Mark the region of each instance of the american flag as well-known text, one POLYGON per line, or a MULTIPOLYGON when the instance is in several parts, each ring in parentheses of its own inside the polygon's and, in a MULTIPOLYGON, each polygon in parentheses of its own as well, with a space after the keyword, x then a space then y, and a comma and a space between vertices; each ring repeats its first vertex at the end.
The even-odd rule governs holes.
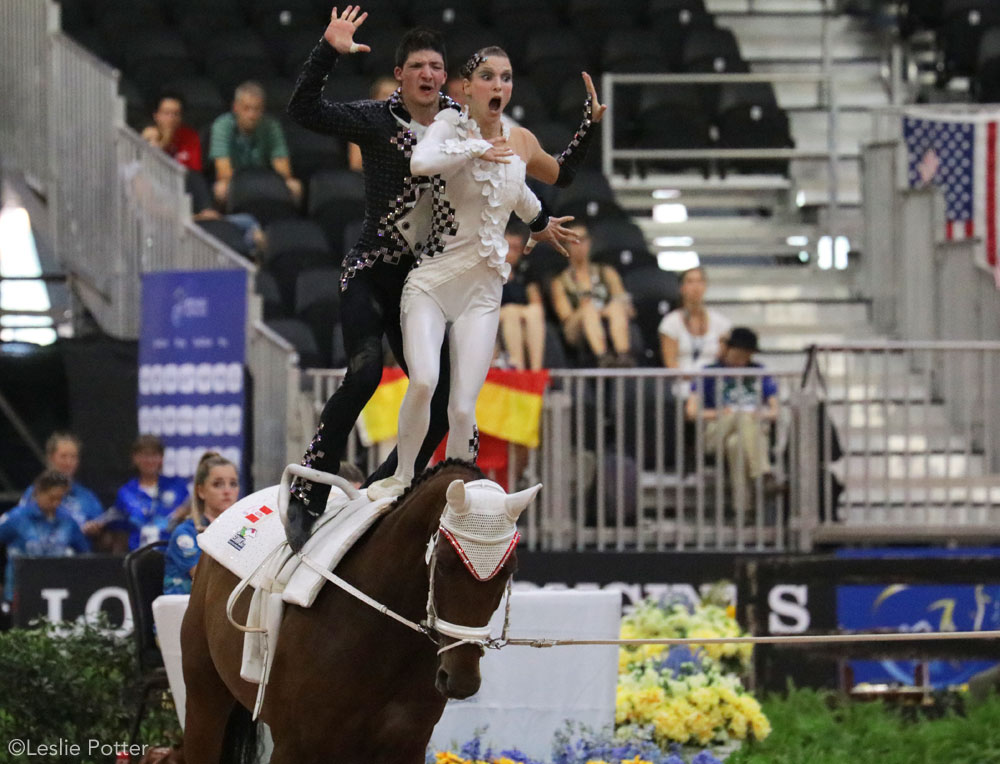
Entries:
POLYGON ((998 224, 997 216, 998 188, 998 122, 970 115, 925 118, 910 115, 903 118, 903 131, 907 154, 908 183, 911 188, 923 187, 933 183, 941 188, 946 202, 946 227, 943 235, 949 240, 980 239, 982 243, 978 256, 982 264, 994 269, 997 264, 998 224))

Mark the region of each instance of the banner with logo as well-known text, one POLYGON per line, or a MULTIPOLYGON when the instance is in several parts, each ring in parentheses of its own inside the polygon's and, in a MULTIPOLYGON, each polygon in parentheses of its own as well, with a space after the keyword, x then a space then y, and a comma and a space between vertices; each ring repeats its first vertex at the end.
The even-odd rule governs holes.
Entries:
MULTIPOLYGON (((838 625, 845 629, 867 631, 882 628, 911 632, 985 631, 1000 629, 1000 586, 994 580, 972 585, 950 584, 931 585, 901 584, 838 586, 836 594, 838 625)), ((937 549, 933 548, 904 548, 882 549, 840 549, 836 556, 848 559, 870 558, 941 559, 1000 557, 1000 548, 937 549)), ((917 662, 905 660, 851 661, 855 682, 913 684, 917 662)), ((934 660, 927 662, 929 682, 936 690, 963 684, 980 672, 996 665, 996 661, 964 659, 960 660, 934 660)))
POLYGON ((242 468, 246 449, 244 375, 247 278, 245 271, 177 271, 142 275, 142 315, 139 346, 139 378, 138 419, 139 433, 160 436, 165 447, 163 472, 169 476, 192 477, 200 457, 207 450, 216 451, 242 468))

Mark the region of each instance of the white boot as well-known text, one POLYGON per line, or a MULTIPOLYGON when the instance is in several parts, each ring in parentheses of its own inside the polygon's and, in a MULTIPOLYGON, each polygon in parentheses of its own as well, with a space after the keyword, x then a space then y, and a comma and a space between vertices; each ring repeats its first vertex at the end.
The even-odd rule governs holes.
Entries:
POLYGON ((404 480, 394 475, 375 482, 368 486, 367 493, 369 500, 374 501, 381 499, 399 497, 410 485, 410 480, 404 480))

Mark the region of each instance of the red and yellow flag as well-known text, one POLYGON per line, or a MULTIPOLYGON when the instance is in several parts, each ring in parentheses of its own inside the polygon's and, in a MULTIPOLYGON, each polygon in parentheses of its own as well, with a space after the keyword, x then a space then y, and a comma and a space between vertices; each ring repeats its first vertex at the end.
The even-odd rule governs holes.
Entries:
MULTIPOLYGON (((543 396, 549 381, 549 371, 522 371, 491 369, 477 401, 476 418, 480 431, 506 441, 534 448, 539 445, 539 429, 543 396)), ((398 414, 408 381, 400 368, 385 368, 382 380, 374 395, 363 410, 359 422, 363 442, 367 445, 397 436, 398 414)))

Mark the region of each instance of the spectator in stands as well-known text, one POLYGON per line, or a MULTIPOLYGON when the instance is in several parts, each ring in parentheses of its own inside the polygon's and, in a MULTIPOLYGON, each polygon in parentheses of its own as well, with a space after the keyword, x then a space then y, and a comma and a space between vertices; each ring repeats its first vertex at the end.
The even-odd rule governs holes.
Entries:
MULTIPOLYGON (((46 452, 47 468, 62 473, 70 480, 70 487, 60 507, 74 519, 91 542, 100 547, 97 541, 103 529, 103 521, 104 509, 96 495, 90 490, 74 480, 80 461, 81 442, 75 434, 64 431, 57 431, 50 436, 46 443, 46 452)), ((35 486, 30 486, 21 497, 19 504, 26 505, 32 500, 35 486)))
POLYGON ((537 283, 529 282, 527 278, 527 259, 523 256, 529 233, 527 227, 512 217, 504 234, 508 244, 507 262, 511 265, 511 274, 503 287, 500 314, 501 336, 510 366, 518 370, 530 369, 537 370, 542 368, 544 356, 545 330, 544 308, 541 290, 537 283), (527 366, 524 358, 527 349, 527 366))
POLYGON ((696 267, 682 273, 680 279, 681 306, 667 314, 660 323, 658 330, 660 335, 662 358, 665 367, 687 371, 702 368, 716 362, 722 355, 723 347, 722 341, 727 337, 732 325, 730 320, 717 311, 707 308, 704 303, 706 280, 704 268, 696 267))
POLYGON ((190 594, 193 571, 200 557, 197 536, 213 521, 237 500, 239 492, 239 479, 236 465, 215 452, 206 452, 199 461, 193 480, 193 492, 190 499, 190 514, 171 534, 165 556, 164 581, 164 594, 190 594))
POLYGON ((30 499, 24 504, 16 507, 0 517, 0 545, 7 546, 7 564, 5 578, 4 600, 7 604, 12 601, 15 587, 14 572, 14 561, 18 556, 57 557, 90 552, 90 545, 76 521, 62 505, 71 487, 70 477, 53 469, 47 469, 34 480, 30 499))
POLYGON ((183 123, 184 100, 180 94, 166 90, 160 97, 153 115, 154 124, 144 129, 141 136, 151 144, 160 149, 190 170, 199 173, 202 169, 202 159, 200 138, 194 129, 183 123))
POLYGON ((156 540, 165 540, 169 539, 168 526, 172 514, 182 506, 188 497, 187 482, 181 478, 160 475, 163 465, 164 447, 159 438, 151 435, 140 435, 132 446, 132 461, 139 475, 126 483, 118 492, 115 505, 128 530, 128 549, 132 550, 156 540))
MULTIPOLYGON (((398 84, 393 76, 379 76, 373 83, 370 92, 371 99, 377 101, 385 101, 396 91, 398 84)), ((361 151, 359 146, 355 143, 349 141, 348 146, 348 165, 350 170, 357 172, 362 172, 363 168, 361 151)))
MULTIPOLYGON (((734 508, 749 510, 748 499, 755 481, 763 477, 769 491, 771 471, 766 425, 776 419, 778 411, 777 384, 770 375, 756 377, 708 377, 692 382, 692 393, 686 403, 687 418, 694 420, 700 416, 706 421, 705 438, 706 450, 710 453, 724 452, 731 483, 734 508)), ((753 355, 758 349, 757 334, 747 327, 733 327, 720 360, 705 367, 706 370, 724 368, 763 369, 763 365, 753 362, 753 355)))
POLYGON ((567 224, 577 237, 568 244, 570 266, 551 282, 551 296, 553 308, 562 326, 562 330, 567 344, 578 349, 587 349, 595 356, 599 367, 631 367, 635 365, 630 346, 629 323, 631 312, 630 298, 624 287, 620 276, 611 266, 594 264, 590 261, 591 239, 586 224, 581 221, 575 221, 567 224), (611 347, 609 352, 605 328, 606 321, 611 347))
POLYGON ((214 191, 217 202, 222 206, 226 203, 233 174, 243 169, 271 167, 282 177, 296 201, 302 198, 302 183, 292 176, 287 144, 280 123, 273 117, 265 113, 265 91, 257 82, 247 81, 236 87, 232 111, 217 118, 212 124, 209 156, 214 162, 216 178, 214 191))

